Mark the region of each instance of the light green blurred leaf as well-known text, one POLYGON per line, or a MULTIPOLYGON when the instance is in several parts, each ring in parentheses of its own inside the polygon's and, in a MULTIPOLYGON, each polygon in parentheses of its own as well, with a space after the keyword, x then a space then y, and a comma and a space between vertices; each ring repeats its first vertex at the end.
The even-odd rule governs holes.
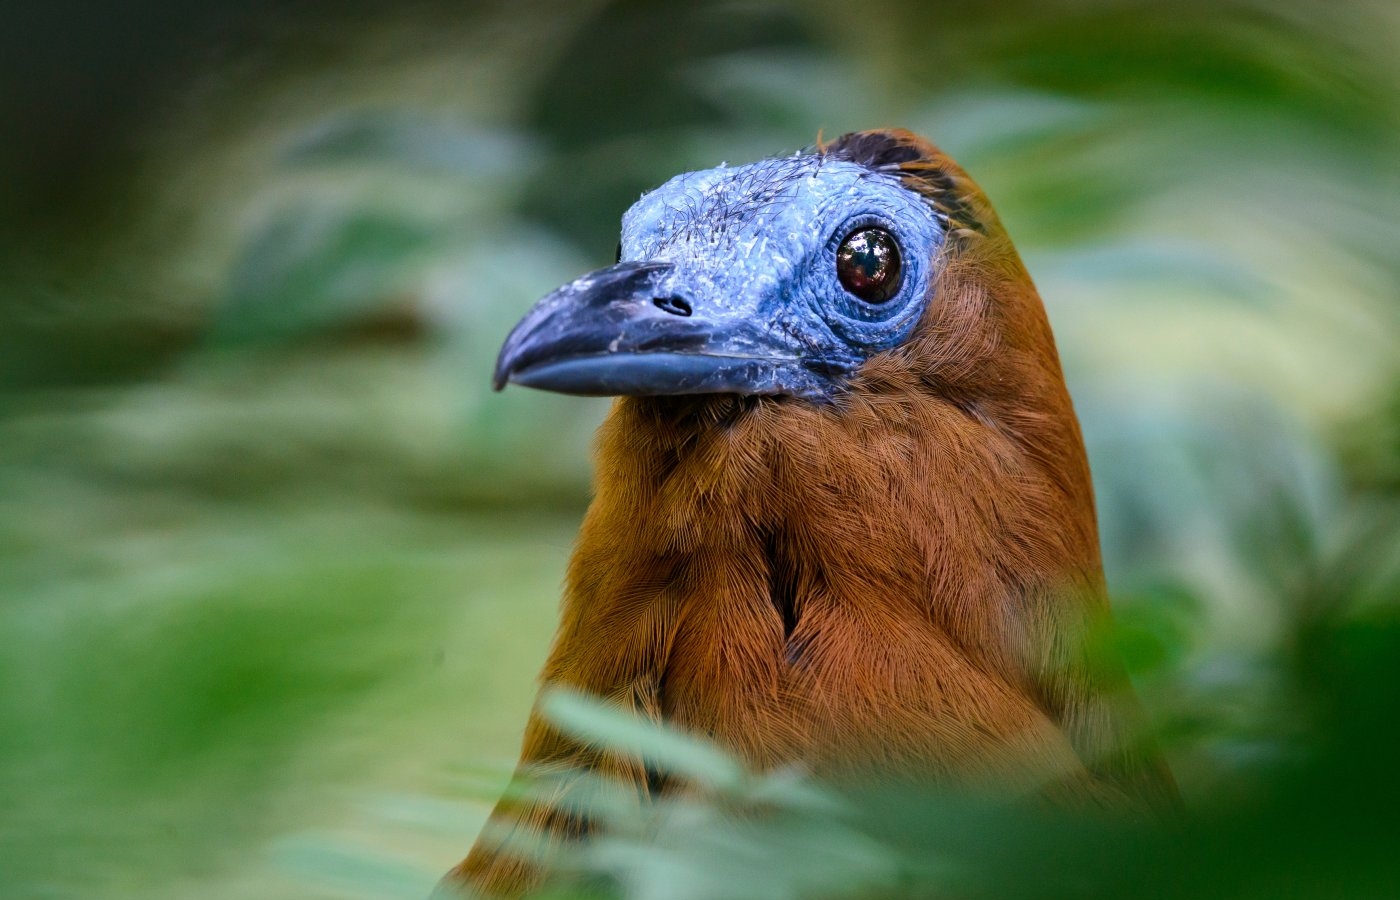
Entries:
POLYGON ((434 244, 434 234, 425 224, 395 215, 328 204, 314 204, 281 209, 253 234, 235 262, 216 314, 211 337, 219 344, 253 341, 282 341, 372 322, 376 316, 415 315, 413 309, 395 309, 395 305, 410 302, 414 275, 434 244))
POLYGON ((706 787, 726 792, 737 790, 747 781, 742 767, 727 754, 714 745, 567 689, 552 687, 541 697, 540 712, 562 730, 579 739, 635 755, 662 770, 706 787))
POLYGON ((368 898, 399 898, 403 900, 420 900, 428 896, 438 879, 434 874, 363 848, 350 847, 337 840, 303 836, 282 841, 272 849, 273 862, 285 873, 315 885, 335 888, 341 895, 368 898))
POLYGON ((495 179, 516 176, 538 160, 538 153, 522 135, 467 123, 432 118, 406 109, 387 108, 340 113, 303 131, 283 152, 282 161, 295 166, 350 165, 383 165, 431 175, 453 175, 495 179))

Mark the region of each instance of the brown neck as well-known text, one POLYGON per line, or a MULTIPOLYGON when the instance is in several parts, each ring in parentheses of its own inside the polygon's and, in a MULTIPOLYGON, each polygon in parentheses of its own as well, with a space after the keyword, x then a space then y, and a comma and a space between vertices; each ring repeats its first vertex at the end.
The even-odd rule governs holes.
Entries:
MULTIPOLYGON (((845 398, 824 407, 797 401, 724 397, 619 400, 599 437, 597 490, 571 571, 568 603, 616 610, 620 623, 646 606, 655 633, 655 677, 673 684, 651 683, 637 693, 665 695, 655 712, 716 736, 756 764, 780 764, 788 754, 806 754, 816 738, 802 733, 780 742, 770 735, 804 717, 774 711, 779 697, 793 694, 791 668, 813 648, 829 652, 834 641, 878 645, 918 621, 971 665, 1030 698, 1055 719, 1085 693, 1080 634, 1102 610, 1100 563, 1087 470, 1072 414, 1026 412, 1005 425, 1002 397, 940 395, 902 358, 892 356, 869 365, 845 398), (726 694, 712 685, 744 685, 726 694)), ((834 738, 845 750, 859 752, 847 738, 834 738)))
MULTIPOLYGON (((842 402, 820 407, 796 401, 718 397, 695 399, 625 399, 618 403, 599 437, 597 497, 582 535, 579 554, 593 566, 615 567, 597 556, 626 556, 634 573, 686 566, 722 558, 755 556, 766 564, 749 574, 774 604, 778 623, 789 633, 802 614, 803 599, 825 583, 857 584, 877 603, 920 609, 967 650, 1010 677, 1036 667, 1034 641, 1040 616, 1014 602, 1030 587, 1097 587, 1100 563, 1087 469, 1072 416, 1064 427, 1062 414, 1021 413, 1007 425, 997 397, 944 398, 906 383, 911 376, 896 360, 869 366, 855 389, 842 402)), ((574 579, 587 579, 578 565, 574 579)))
MULTIPOLYGON (((1083 446, 1040 299, 990 208, 960 170, 939 162, 963 210, 977 218, 976 232, 952 232, 938 263, 934 299, 911 340, 868 361, 843 394, 824 405, 789 399, 724 397, 621 399, 600 432, 596 491, 571 568, 565 606, 565 633, 586 627, 648 648, 629 670, 595 675, 600 683, 637 681, 636 697, 660 697, 656 711, 692 727, 725 732, 728 743, 759 761, 782 756, 782 741, 748 739, 763 711, 794 692, 804 661, 838 658, 841 641, 855 654, 911 629, 928 629, 918 640, 944 645, 943 664, 969 666, 1019 694, 1072 733, 1097 691, 1083 635, 1106 615, 1092 492, 1083 446), (704 684, 690 710, 679 677, 704 684), (739 685, 725 695, 715 684, 739 685)), ((830 673, 808 693, 859 692, 864 688, 830 673)))

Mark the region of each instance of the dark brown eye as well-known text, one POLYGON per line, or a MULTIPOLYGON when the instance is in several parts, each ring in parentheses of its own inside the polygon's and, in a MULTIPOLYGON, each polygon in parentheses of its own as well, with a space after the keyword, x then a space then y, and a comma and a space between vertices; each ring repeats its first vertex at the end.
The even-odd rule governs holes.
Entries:
POLYGON ((891 233, 879 228, 865 228, 853 232, 844 239, 837 252, 837 275, 844 288, 859 298, 870 303, 884 303, 898 292, 902 267, 898 246, 891 233))

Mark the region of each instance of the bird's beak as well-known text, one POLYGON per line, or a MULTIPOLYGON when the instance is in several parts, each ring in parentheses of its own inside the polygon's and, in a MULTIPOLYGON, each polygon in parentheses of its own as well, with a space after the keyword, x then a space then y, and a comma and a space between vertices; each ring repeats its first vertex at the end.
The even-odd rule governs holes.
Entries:
POLYGON ((711 393, 815 395, 825 390, 822 361, 805 358, 795 339, 741 298, 713 296, 721 292, 686 283, 673 264, 658 262, 625 262, 582 276, 540 300, 511 332, 502 348, 494 374, 494 387, 499 391, 508 382, 567 394, 644 396, 711 393))

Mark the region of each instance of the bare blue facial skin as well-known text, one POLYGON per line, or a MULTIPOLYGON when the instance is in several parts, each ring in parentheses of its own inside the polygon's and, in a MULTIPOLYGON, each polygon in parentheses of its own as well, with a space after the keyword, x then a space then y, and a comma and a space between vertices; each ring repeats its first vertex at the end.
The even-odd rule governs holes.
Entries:
POLYGON ((513 330, 503 346, 495 374, 497 389, 509 382, 563 393, 637 396, 712 393, 792 396, 821 401, 837 394, 868 357, 906 341, 929 302, 935 256, 945 232, 931 206, 892 176, 848 161, 807 154, 682 174, 642 197, 623 217, 620 263, 574 280, 540 301, 513 330), (837 277, 836 250, 850 233, 874 226, 892 234, 903 264, 898 287, 890 299, 870 304, 846 290, 837 277))

